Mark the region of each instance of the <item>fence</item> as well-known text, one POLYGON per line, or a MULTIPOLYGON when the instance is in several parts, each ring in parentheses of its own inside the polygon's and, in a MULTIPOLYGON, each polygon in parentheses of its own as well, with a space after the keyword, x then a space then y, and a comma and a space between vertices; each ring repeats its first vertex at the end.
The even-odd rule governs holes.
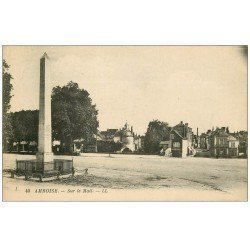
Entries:
POLYGON ((37 177, 41 178, 44 177, 57 176, 61 175, 74 173, 73 162, 73 158, 72 160, 58 159, 53 160, 55 161, 47 162, 41 162, 34 160, 17 160, 16 163, 16 169, 13 173, 13 175, 15 174, 18 176, 24 175, 26 178, 31 177, 37 177))

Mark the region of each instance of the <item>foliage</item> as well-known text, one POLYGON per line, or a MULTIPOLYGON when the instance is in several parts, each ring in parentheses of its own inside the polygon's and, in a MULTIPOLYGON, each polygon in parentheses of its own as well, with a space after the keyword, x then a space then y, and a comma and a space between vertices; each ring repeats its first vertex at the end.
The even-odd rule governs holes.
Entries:
POLYGON ((12 97, 11 92, 13 88, 13 85, 11 83, 11 79, 13 79, 11 75, 8 71, 10 67, 4 59, 3 61, 3 113, 6 114, 9 110, 11 106, 10 103, 10 101, 12 97))
POLYGON ((122 147, 122 143, 118 142, 110 141, 97 141, 97 146, 98 152, 115 152, 120 151, 122 147))
POLYGON ((6 151, 7 149, 8 144, 12 138, 13 133, 10 118, 10 114, 8 113, 10 109, 11 105, 10 106, 10 101, 12 97, 11 92, 13 88, 13 86, 11 83, 11 79, 13 79, 11 75, 8 71, 10 66, 9 66, 5 60, 3 60, 3 66, 2 64, 3 72, 2 70, 3 84, 3 151, 6 151))
POLYGON ((149 122, 147 130, 145 137, 145 140, 144 149, 146 153, 158 153, 159 151, 159 143, 164 140, 168 140, 171 128, 168 125, 168 123, 157 120, 154 120, 149 122))
POLYGON ((95 141, 94 134, 96 134, 99 123, 97 119, 98 112, 95 105, 92 105, 92 100, 89 96, 89 93, 85 90, 79 88, 78 84, 71 81, 67 85, 62 87, 58 86, 53 88, 52 95, 52 121, 53 139, 59 140, 63 143, 68 145, 72 145, 73 141, 77 139, 83 139, 87 145, 91 144, 95 141))
POLYGON ((247 154, 248 146, 248 132, 246 131, 241 131, 236 134, 236 138, 240 139, 239 140, 239 152, 242 153, 247 154))
MULTIPOLYGON (((63 147, 68 149, 66 150, 70 152, 74 139, 83 139, 85 145, 92 145, 95 141, 94 134, 96 134, 98 125, 97 116, 97 111, 94 104, 92 106, 92 101, 87 91, 79 89, 78 84, 71 82, 63 87, 54 87, 52 95, 52 131, 53 139, 60 140, 62 144, 67 144, 63 147)), ((10 117, 13 128, 13 141, 38 141, 39 110, 22 110, 22 111, 11 113, 10 117)))
POLYGON ((13 128, 13 140, 16 141, 38 141, 38 128, 39 114, 38 110, 22 110, 22 111, 11 113, 11 120, 13 128))

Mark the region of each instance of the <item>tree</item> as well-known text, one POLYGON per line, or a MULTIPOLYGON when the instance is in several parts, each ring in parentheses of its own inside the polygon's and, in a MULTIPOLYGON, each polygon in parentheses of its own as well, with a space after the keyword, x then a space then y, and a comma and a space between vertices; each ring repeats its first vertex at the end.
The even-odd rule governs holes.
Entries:
POLYGON ((144 146, 145 152, 150 153, 158 153, 159 151, 159 143, 164 140, 167 140, 169 136, 171 128, 169 127, 168 123, 157 120, 154 120, 150 122, 149 123, 145 137, 145 142, 144 146))
POLYGON ((10 101, 12 97, 11 92, 13 88, 13 86, 11 83, 12 76, 8 71, 10 66, 9 66, 5 60, 3 60, 3 70, 2 74, 3 78, 3 151, 6 151, 9 143, 12 138, 12 134, 13 134, 12 128, 10 120, 10 116, 9 112, 11 105, 10 106, 10 101))
POLYGON ((97 141, 97 146, 98 152, 102 152, 111 153, 119 151, 122 149, 122 144, 121 142, 107 141, 97 141))
POLYGON ((95 105, 92 104, 92 100, 89 96, 89 94, 85 89, 80 89, 77 83, 71 81, 67 85, 62 87, 58 86, 53 88, 52 95, 52 121, 53 139, 59 140, 63 143, 68 146, 69 150, 72 150, 73 141, 77 139, 83 139, 86 145, 91 145, 95 143, 94 135, 97 133, 97 129, 99 125, 97 118, 98 112, 95 105))
POLYGON ((11 113, 11 121, 13 129, 13 140, 18 142, 23 141, 38 141, 38 131, 39 111, 37 110, 22 110, 22 111, 11 113))

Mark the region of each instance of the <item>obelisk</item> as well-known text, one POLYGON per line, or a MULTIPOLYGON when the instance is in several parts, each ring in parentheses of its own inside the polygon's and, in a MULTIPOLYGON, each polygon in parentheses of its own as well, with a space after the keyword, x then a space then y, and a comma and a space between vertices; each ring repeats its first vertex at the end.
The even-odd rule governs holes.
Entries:
MULTIPOLYGON (((40 81, 39 104, 39 123, 38 146, 38 151, 36 155, 37 161, 42 162, 49 162, 53 161, 52 144, 52 137, 51 114, 51 93, 52 87, 51 89, 50 72, 50 59, 46 53, 44 53, 40 60, 40 81)), ((46 163, 43 168, 46 169, 46 163)))

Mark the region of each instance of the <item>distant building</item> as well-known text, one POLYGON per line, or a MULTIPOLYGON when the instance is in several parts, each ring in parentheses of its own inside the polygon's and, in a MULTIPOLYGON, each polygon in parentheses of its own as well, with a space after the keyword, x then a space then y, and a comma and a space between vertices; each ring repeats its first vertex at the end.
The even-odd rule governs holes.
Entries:
POLYGON ((172 156, 171 147, 172 147, 171 144, 170 136, 168 136, 165 141, 161 141, 159 146, 160 146, 161 149, 160 152, 161 155, 164 155, 169 157, 172 156))
POLYGON ((239 154, 239 140, 235 137, 230 134, 229 131, 228 127, 223 127, 221 128, 216 128, 216 130, 212 132, 210 136, 209 135, 210 148, 209 146, 210 155, 213 157, 237 157, 239 154))
POLYGON ((101 131, 99 136, 99 140, 108 141, 117 143, 121 143, 122 147, 120 151, 120 152, 124 153, 129 152, 133 152, 137 151, 142 148, 142 145, 141 136, 135 134, 132 126, 130 127, 127 122, 126 123, 123 128, 119 129, 107 129, 107 131, 101 131))
POLYGON ((135 151, 137 151, 141 149, 142 149, 142 143, 141 136, 139 135, 135 135, 134 137, 135 151))
POLYGON ((248 154, 248 132, 246 131, 240 131, 238 133, 238 131, 230 134, 239 140, 239 153, 240 155, 244 155, 247 156, 248 154))
POLYGON ((100 135, 102 139, 102 140, 109 141, 114 141, 116 132, 119 130, 117 129, 107 129, 107 131, 102 131, 101 130, 100 135))
POLYGON ((167 140, 163 141, 160 142, 161 154, 165 154, 165 156, 182 157, 190 156, 195 154, 194 143, 194 138, 192 130, 188 125, 188 123, 183 124, 183 120, 181 122, 172 128, 170 132, 169 136, 166 137, 167 140))
POLYGON ((203 149, 207 149, 206 137, 207 137, 206 133, 202 133, 200 136, 200 148, 203 149))
POLYGON ((193 134, 193 144, 194 148, 200 148, 200 138, 198 130, 198 127, 197 130, 196 135, 193 134))
POLYGON ((200 147, 198 148, 205 150, 209 150, 211 146, 210 139, 211 136, 213 132, 213 130, 207 130, 207 132, 206 133, 202 133, 200 136, 200 147))
POLYGON ((193 135, 192 128, 188 127, 188 123, 183 124, 182 120, 179 124, 173 127, 170 133, 171 147, 172 156, 175 157, 184 157, 195 154, 195 151, 193 147, 193 135))

